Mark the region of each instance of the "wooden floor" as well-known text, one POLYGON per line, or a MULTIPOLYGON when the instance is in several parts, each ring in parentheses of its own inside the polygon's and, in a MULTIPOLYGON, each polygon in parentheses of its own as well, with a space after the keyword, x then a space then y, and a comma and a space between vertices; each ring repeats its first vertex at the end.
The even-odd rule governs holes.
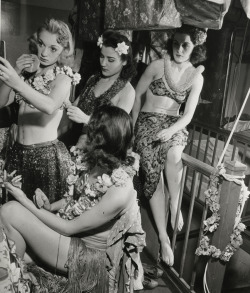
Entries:
MULTIPOLYGON (((158 286, 153 289, 146 289, 138 291, 138 292, 165 293, 181 293, 181 291, 171 282, 166 270, 161 266, 159 266, 164 272, 162 277, 156 280, 159 284, 158 286)), ((155 262, 151 256, 150 253, 148 253, 146 249, 142 252, 141 259, 143 263, 146 263, 152 265, 154 264, 155 266, 155 262)))
POLYGON ((173 286, 169 281, 167 276, 166 273, 164 273, 162 278, 161 278, 157 280, 159 284, 156 288, 149 290, 141 290, 140 292, 163 293, 180 293, 181 291, 173 286))

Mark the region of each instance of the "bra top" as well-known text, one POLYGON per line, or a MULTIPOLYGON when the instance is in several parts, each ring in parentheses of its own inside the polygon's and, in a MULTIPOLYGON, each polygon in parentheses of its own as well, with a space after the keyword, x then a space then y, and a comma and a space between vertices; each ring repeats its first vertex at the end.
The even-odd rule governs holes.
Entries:
POLYGON ((95 109, 103 105, 112 105, 112 103, 111 99, 117 95, 125 86, 127 84, 128 80, 124 80, 119 78, 115 81, 111 87, 99 96, 97 97, 95 96, 94 91, 95 86, 100 79, 101 79, 101 76, 98 72, 98 74, 91 76, 80 94, 80 96, 78 104, 78 108, 80 108, 85 114, 90 115, 92 114, 95 109))
POLYGON ((183 91, 182 93, 178 93, 174 91, 171 90, 163 80, 164 76, 151 82, 149 88, 154 95, 159 96, 166 96, 172 99, 178 103, 179 104, 181 104, 185 102, 190 91, 190 90, 183 91))
POLYGON ((166 96, 176 101, 179 105, 185 102, 191 90, 192 85, 193 81, 197 75, 202 73, 204 70, 204 66, 198 66, 197 68, 193 67, 188 68, 186 73, 181 80, 176 83, 171 76, 171 60, 168 54, 164 59, 164 74, 162 77, 151 82, 149 88, 154 95, 161 96, 166 96))

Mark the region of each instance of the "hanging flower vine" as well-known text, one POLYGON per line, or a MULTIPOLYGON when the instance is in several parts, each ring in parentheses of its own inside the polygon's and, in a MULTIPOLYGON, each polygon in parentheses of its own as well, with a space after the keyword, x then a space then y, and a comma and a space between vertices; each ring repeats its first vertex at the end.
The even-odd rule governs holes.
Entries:
POLYGON ((198 256, 202 255, 206 256, 210 256, 225 262, 229 261, 231 257, 240 246, 243 242, 241 234, 245 229, 246 227, 241 221, 241 215, 245 202, 248 198, 250 192, 247 189, 242 179, 235 178, 225 173, 225 170, 222 165, 221 168, 215 173, 210 176, 210 181, 208 190, 205 191, 205 200, 212 215, 204 221, 204 227, 202 236, 198 247, 195 252, 198 256), (227 180, 233 181, 237 184, 241 185, 240 195, 237 209, 236 214, 234 227, 231 235, 230 236, 230 241, 222 251, 214 246, 215 245, 210 245, 210 240, 207 234, 215 232, 219 225, 220 217, 220 191, 222 179, 223 177, 227 180))

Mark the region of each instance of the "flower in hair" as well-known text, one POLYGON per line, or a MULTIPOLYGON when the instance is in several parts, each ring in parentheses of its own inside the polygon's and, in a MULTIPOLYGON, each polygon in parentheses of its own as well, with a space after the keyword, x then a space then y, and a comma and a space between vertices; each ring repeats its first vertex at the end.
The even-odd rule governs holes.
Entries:
POLYGON ((97 45, 98 46, 101 48, 102 48, 103 42, 103 36, 102 35, 98 38, 97 45))
POLYGON ((201 29, 197 34, 195 40, 195 45, 201 45, 205 42, 207 37, 207 33, 205 31, 201 31, 201 29))
POLYGON ((115 50, 119 55, 123 54, 127 55, 125 54, 129 54, 128 53, 129 46, 126 45, 124 41, 122 43, 118 43, 116 48, 115 50))

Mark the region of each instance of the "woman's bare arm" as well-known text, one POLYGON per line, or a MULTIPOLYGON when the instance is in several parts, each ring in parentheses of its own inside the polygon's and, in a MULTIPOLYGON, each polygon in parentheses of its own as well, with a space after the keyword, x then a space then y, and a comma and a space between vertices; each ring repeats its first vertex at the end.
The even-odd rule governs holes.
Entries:
POLYGON ((172 136, 174 134, 178 131, 186 127, 191 121, 193 117, 199 99, 200 93, 202 89, 203 83, 203 76, 199 74, 193 83, 192 88, 187 100, 185 107, 184 113, 180 119, 175 123, 168 128, 162 130, 157 134, 157 138, 163 141, 165 141, 169 140, 172 136))
POLYGON ((153 81, 154 77, 156 74, 157 65, 159 61, 157 60, 158 61, 154 61, 150 64, 148 66, 141 77, 136 87, 135 94, 135 100, 134 105, 132 111, 133 124, 135 125, 138 115, 142 106, 142 98, 143 96, 146 92, 151 82, 153 81))
POLYGON ((44 223, 52 229, 63 235, 70 236, 79 233, 92 230, 101 226, 113 219, 129 206, 133 199, 135 195, 132 181, 130 180, 125 187, 118 187, 112 186, 103 197, 100 202, 91 209, 85 212, 80 216, 70 221, 65 220, 48 211, 44 209, 38 209, 31 200, 28 199, 21 189, 18 188, 9 183, 5 184, 7 190, 24 206, 29 210, 36 216, 44 223))
MULTIPOLYGON (((7 85, 3 82, 7 76, 2 76, 0 83, 0 108, 7 106, 12 103, 14 102, 14 97, 15 97, 14 93, 12 94, 10 94, 12 89, 11 87, 7 85)), ((27 68, 29 68, 33 62, 33 59, 30 54, 23 54, 16 60, 16 64, 14 68, 14 69, 18 75, 19 74, 24 70, 27 68)), ((0 63, 0 70, 6 68, 2 67, 1 66, 5 66, 4 65, 4 63, 2 61, 2 65, 0 63)), ((2 58, 1 60, 6 60, 2 58)))
POLYGON ((116 106, 124 110, 129 114, 131 111, 133 107, 135 99, 135 91, 131 84, 129 83, 127 83, 127 84, 124 88, 119 94, 119 100, 116 106))
POLYGON ((55 80, 51 84, 52 87, 50 95, 45 95, 41 93, 34 89, 23 81, 18 75, 14 68, 10 64, 8 61, 0 57, 0 61, 4 62, 4 66, 0 65, 0 69, 4 72, 4 81, 6 85, 12 88, 16 91, 28 101, 35 107, 42 112, 47 114, 51 114, 55 112, 59 108, 69 95, 70 93, 71 82, 71 78, 65 75, 61 74, 57 75, 55 80))
POLYGON ((170 127, 173 132, 175 133, 181 129, 182 129, 188 125, 191 121, 193 117, 196 107, 198 103, 203 84, 203 76, 199 74, 193 83, 191 91, 188 97, 183 115, 177 122, 170 127))

